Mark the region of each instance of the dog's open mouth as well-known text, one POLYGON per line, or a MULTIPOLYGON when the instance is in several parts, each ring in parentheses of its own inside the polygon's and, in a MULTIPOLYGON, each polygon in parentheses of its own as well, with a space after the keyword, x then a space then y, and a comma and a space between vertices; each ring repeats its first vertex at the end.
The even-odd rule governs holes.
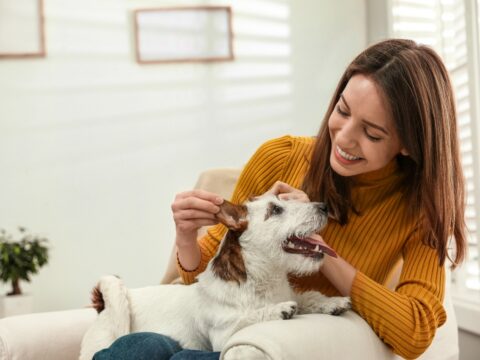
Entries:
POLYGON ((286 239, 282 244, 282 247, 285 252, 303 255, 303 256, 307 257, 318 258, 322 258, 326 254, 333 257, 338 257, 335 251, 329 247, 315 239, 310 237, 301 238, 296 236, 292 236, 286 239))

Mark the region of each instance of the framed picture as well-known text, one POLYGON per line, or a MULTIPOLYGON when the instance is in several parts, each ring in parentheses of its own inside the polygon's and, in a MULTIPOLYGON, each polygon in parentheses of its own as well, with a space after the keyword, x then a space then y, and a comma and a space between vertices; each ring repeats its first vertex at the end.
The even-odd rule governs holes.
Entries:
POLYGON ((230 7, 218 6, 199 6, 197 7, 176 7, 149 9, 139 9, 134 12, 135 48, 137 62, 141 64, 158 63, 227 61, 234 59, 232 39, 232 15, 230 7))
POLYGON ((43 0, 0 0, 0 58, 44 57, 46 55, 45 44, 43 7, 43 0))

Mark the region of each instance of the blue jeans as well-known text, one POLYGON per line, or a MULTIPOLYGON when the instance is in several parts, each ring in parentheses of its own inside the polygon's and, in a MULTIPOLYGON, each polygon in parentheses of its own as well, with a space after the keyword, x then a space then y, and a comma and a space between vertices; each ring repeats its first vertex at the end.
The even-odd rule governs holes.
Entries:
POLYGON ((101 350, 94 355, 93 360, 218 360, 220 356, 220 352, 210 352, 195 350, 186 350, 182 349, 178 342, 166 336, 160 334, 149 332, 139 332, 126 335, 117 339, 109 348, 101 350))

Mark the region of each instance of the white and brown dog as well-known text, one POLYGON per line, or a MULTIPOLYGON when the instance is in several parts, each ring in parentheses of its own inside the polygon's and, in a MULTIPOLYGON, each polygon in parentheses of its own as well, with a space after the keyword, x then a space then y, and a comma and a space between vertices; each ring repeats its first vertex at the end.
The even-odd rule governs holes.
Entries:
POLYGON ((198 282, 191 285, 161 285, 128 290, 117 277, 107 276, 101 279, 96 289, 97 309, 100 314, 83 338, 80 360, 91 360, 94 353, 111 345, 114 340, 129 333, 143 331, 157 332, 177 340, 183 348, 220 351, 230 336, 242 328, 261 321, 289 319, 296 314, 307 313, 321 313, 338 315, 351 308, 350 298, 346 297, 327 297, 316 291, 309 291, 299 294, 292 291, 288 281, 288 274, 305 275, 318 271, 325 253, 335 257, 333 251, 308 236, 323 229, 327 219, 326 205, 319 203, 307 203, 281 200, 274 196, 265 196, 238 206, 225 201, 216 217, 230 229, 223 240, 218 253, 209 264, 205 272, 198 276, 198 282))

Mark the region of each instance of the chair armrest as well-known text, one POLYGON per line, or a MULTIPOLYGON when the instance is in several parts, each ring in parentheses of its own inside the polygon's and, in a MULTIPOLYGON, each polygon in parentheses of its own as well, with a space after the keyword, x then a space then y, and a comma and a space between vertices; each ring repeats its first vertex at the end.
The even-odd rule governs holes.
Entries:
POLYGON ((383 360, 398 359, 376 335, 365 321, 352 310, 340 316, 335 316, 319 314, 302 315, 289 320, 283 320, 263 322, 244 328, 232 336, 228 341, 221 354, 221 360, 233 360, 244 359, 269 360, 310 359, 330 359, 383 360))
MULTIPOLYGON (((258 360, 320 359, 357 360, 392 360, 401 358, 393 353, 376 335, 367 323, 355 312, 350 311, 340 316, 336 316, 316 314, 302 315, 289 320, 261 322, 245 328, 234 334, 228 341, 221 354, 220 360, 239 360, 243 359, 258 360)), ((456 320, 450 301, 448 292, 445 304, 448 317, 446 324, 439 328, 430 347, 419 359, 426 360, 459 360, 456 320)))
POLYGON ((96 312, 92 309, 78 309, 73 310, 39 313, 9 317, 0 320, 0 360, 77 360, 79 355, 81 340, 88 327, 92 324, 96 317, 96 312))

